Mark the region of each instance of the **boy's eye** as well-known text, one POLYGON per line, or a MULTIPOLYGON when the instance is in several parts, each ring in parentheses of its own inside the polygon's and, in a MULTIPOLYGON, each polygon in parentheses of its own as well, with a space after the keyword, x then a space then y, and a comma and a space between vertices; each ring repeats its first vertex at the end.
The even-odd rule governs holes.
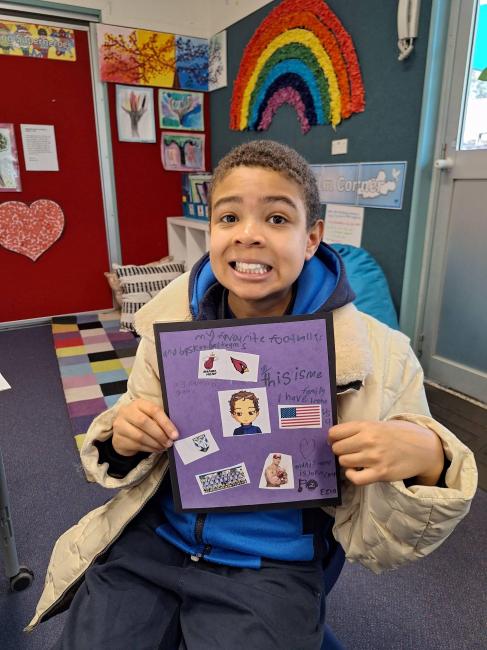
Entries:
POLYGON ((232 223, 236 222, 237 218, 235 215, 230 214, 226 214, 221 217, 220 220, 225 223, 232 223))
POLYGON ((284 216, 276 214, 277 215, 273 215, 269 218, 269 222, 273 224, 278 225, 283 224, 287 222, 287 220, 284 216))

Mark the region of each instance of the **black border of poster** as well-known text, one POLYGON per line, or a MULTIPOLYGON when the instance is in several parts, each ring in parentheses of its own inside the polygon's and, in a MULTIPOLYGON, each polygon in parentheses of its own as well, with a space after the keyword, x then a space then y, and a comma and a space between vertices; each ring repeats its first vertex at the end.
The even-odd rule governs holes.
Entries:
MULTIPOLYGON (((333 315, 328 313, 304 315, 293 315, 277 317, 196 321, 157 322, 153 325, 164 410, 170 419, 171 415, 167 393, 165 375, 159 334, 163 332, 188 331, 203 329, 218 329, 251 325, 262 325, 294 321, 321 320, 326 322, 326 338, 328 357, 330 396, 333 424, 337 424, 336 366, 333 323, 333 315)), ((301 501, 270 503, 252 505, 211 507, 205 508, 183 508, 179 488, 176 464, 174 456, 174 449, 172 445, 168 451, 170 477, 175 508, 177 512, 192 512, 196 513, 250 511, 298 508, 310 508, 324 506, 335 506, 341 504, 340 465, 335 456, 335 464, 337 491, 337 496, 330 498, 323 497, 301 501)))

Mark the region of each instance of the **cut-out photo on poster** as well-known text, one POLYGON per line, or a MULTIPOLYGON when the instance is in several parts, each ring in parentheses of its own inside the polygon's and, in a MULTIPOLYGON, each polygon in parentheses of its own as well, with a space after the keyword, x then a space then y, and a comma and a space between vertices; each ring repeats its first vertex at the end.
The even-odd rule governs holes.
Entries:
POLYGON ((259 355, 236 351, 231 351, 223 349, 217 349, 213 350, 206 350, 200 351, 198 378, 202 379, 206 378, 213 379, 234 380, 251 382, 255 383, 258 379, 259 363, 259 355))
POLYGON ((212 493, 219 491, 242 486, 250 484, 250 479, 244 462, 232 466, 218 469, 208 472, 196 475, 196 479, 202 494, 206 495, 212 493))
POLYGON ((265 489, 294 489, 294 477, 292 456, 278 452, 273 452, 268 455, 263 466, 261 478, 259 483, 259 487, 265 489))
POLYGON ((188 437, 177 440, 174 445, 182 460, 185 465, 206 457, 220 450, 210 430, 205 430, 188 437))
POLYGON ((198 379, 222 379, 226 368, 227 358, 227 350, 215 349, 213 350, 201 350, 199 356, 198 379))
POLYGON ((271 429, 270 422, 266 388, 252 388, 244 387, 233 390, 219 391, 218 396, 220 408, 223 436, 226 437, 265 433, 270 433, 271 429))
POLYGON ((288 405, 278 405, 279 415, 279 428, 284 429, 322 428, 322 408, 321 404, 288 404, 288 405))

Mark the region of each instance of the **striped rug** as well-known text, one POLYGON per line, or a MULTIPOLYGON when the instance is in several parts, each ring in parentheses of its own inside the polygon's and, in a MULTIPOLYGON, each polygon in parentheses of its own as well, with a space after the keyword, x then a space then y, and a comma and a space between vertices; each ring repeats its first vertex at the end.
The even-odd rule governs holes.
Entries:
POLYGON ((79 449, 89 426, 96 416, 114 404, 125 391, 128 377, 132 368, 139 339, 129 332, 120 332, 120 313, 112 311, 107 313, 89 314, 52 318, 52 327, 55 349, 68 410, 76 443, 79 449))

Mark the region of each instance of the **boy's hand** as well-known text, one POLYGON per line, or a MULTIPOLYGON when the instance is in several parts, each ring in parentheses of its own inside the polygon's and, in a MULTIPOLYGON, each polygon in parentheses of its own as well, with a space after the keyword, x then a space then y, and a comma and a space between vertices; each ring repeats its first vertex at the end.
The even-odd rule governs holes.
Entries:
POLYGON ((147 400, 138 399, 125 406, 121 407, 113 423, 113 430, 112 445, 116 452, 125 456, 132 456, 140 451, 152 453, 156 452, 161 453, 170 447, 179 435, 175 426, 170 420, 162 408, 147 400))
POLYGON ((366 485, 380 481, 389 482, 415 477, 418 484, 435 486, 443 469, 444 455, 440 439, 433 431, 412 423, 400 420, 392 420, 385 422, 363 421, 354 421, 332 426, 329 431, 329 440, 333 451, 338 457, 340 465, 345 468, 345 475, 355 485, 366 485))

